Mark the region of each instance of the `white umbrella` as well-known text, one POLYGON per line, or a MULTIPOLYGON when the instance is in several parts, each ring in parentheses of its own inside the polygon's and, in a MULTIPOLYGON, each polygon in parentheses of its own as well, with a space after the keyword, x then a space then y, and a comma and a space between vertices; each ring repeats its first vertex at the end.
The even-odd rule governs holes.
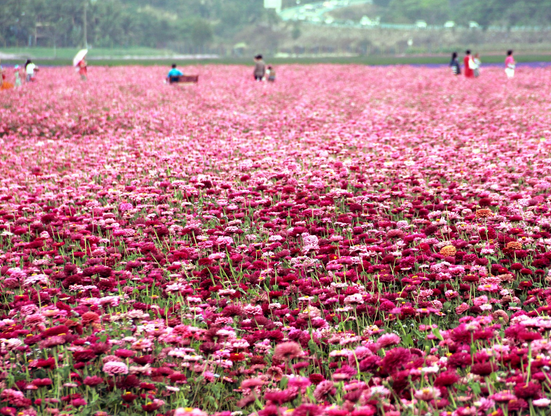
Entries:
POLYGON ((87 49, 83 49, 79 51, 73 59, 73 66, 78 66, 79 62, 87 55, 88 51, 87 49))

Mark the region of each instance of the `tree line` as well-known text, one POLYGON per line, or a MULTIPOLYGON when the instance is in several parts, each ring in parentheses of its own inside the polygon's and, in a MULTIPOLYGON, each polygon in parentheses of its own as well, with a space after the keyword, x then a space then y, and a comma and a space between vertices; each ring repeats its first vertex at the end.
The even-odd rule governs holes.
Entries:
POLYGON ((74 47, 89 44, 98 47, 131 46, 163 47, 186 42, 199 46, 208 44, 218 39, 227 39, 247 25, 276 20, 275 12, 264 9, 262 0, 3 0, 0 15, 0 46, 41 46, 74 47))
MULTIPOLYGON (((255 25, 271 26, 278 23, 278 18, 274 11, 263 9, 263 0, 2 0, 0 7, 0 47, 19 46, 76 47, 88 44, 98 47, 117 47, 140 46, 177 49, 179 45, 194 45, 199 47, 212 44, 228 44, 237 39, 235 35, 248 26, 255 25)), ((464 26, 475 20, 483 29, 495 24, 502 27, 523 26, 548 26, 551 19, 551 0, 372 0, 383 22, 394 23, 412 23, 421 19, 430 24, 441 24, 450 19, 464 26)), ((285 7, 296 6, 296 0, 282 0, 285 7)), ((313 2, 317 0, 302 0, 301 4, 313 2)))

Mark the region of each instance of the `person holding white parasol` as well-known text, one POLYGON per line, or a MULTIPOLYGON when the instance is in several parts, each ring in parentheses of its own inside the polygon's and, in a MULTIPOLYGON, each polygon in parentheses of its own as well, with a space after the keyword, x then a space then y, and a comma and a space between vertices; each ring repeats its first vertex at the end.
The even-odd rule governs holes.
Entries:
POLYGON ((86 56, 88 52, 87 48, 79 51, 73 60, 73 65, 78 72, 81 77, 82 82, 87 80, 87 67, 86 56))

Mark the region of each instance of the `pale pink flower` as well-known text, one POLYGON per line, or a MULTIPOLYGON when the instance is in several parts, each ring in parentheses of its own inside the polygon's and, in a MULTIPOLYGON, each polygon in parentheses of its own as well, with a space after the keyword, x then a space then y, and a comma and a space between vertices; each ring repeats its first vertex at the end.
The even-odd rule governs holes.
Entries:
POLYGON ((537 407, 547 407, 551 404, 551 400, 550 400, 547 398, 540 398, 542 399, 537 399, 532 401, 532 404, 537 407))
POLYGON ((394 334, 384 334, 377 340, 376 344, 379 350, 380 349, 381 349, 391 345, 396 345, 400 343, 401 339, 398 335, 394 334))
POLYGON ((103 371, 112 376, 123 374, 128 374, 128 368, 126 364, 119 362, 110 361, 110 362, 105 363, 103 367, 103 371))
POLYGON ((469 309, 470 307, 466 303, 462 303, 462 304, 458 306, 455 308, 455 312, 459 315, 463 313, 469 309))
POLYGON ((433 400, 437 398, 441 395, 440 391, 436 388, 432 387, 426 387, 420 390, 416 390, 414 394, 414 397, 419 400, 428 401, 433 400))

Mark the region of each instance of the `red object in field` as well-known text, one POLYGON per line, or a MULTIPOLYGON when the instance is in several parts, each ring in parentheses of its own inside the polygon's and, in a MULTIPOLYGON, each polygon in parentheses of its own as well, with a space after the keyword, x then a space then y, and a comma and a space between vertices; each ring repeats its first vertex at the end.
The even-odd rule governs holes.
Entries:
POLYGON ((184 76, 180 76, 178 83, 198 83, 199 77, 199 75, 182 75, 184 76))
POLYGON ((473 69, 470 68, 469 63, 471 59, 471 57, 472 56, 468 55, 464 57, 464 71, 465 77, 469 78, 474 77, 474 73, 473 69))

